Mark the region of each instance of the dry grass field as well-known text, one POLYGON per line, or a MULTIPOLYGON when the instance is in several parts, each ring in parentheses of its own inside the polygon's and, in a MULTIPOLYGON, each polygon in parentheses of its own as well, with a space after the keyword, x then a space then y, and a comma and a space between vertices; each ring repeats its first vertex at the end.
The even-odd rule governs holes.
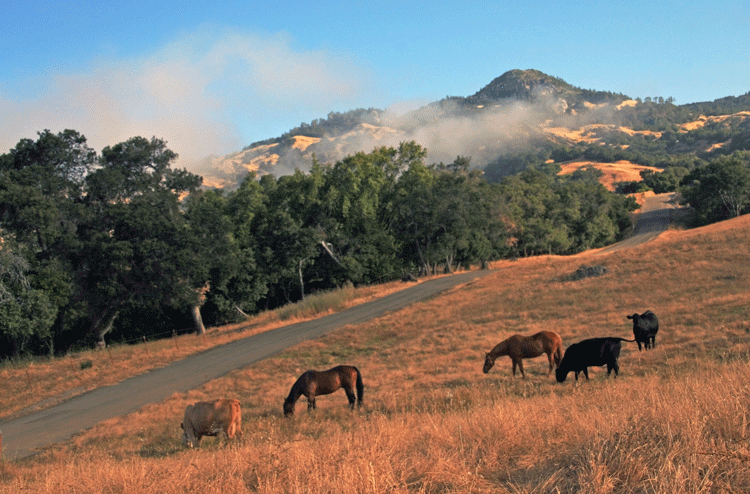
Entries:
MULTIPOLYGON (((341 493, 653 493, 744 492, 750 491, 750 451, 748 421, 750 398, 750 217, 689 231, 671 230, 643 246, 609 254, 590 253, 569 257, 544 257, 497 263, 494 274, 362 325, 347 327, 211 382, 201 388, 146 407, 133 414, 108 421, 22 462, 0 462, 0 493, 180 493, 184 492, 341 493), (525 361, 527 379, 512 378, 510 360, 502 356, 487 376, 481 372, 484 353, 512 333, 528 334, 544 329, 558 331, 566 345, 587 337, 610 335, 632 338, 632 324, 625 315, 652 309, 662 323, 654 351, 639 352, 635 343, 624 343, 620 377, 607 379, 603 368, 593 368, 590 381, 557 383, 546 375, 546 358, 525 361), (293 418, 283 418, 281 405, 295 379, 307 368, 325 369, 342 362, 358 366, 365 381, 365 406, 351 413, 343 392, 317 398, 318 410, 308 414, 303 397, 293 418), (199 450, 182 449, 179 425, 186 404, 216 397, 238 398, 242 404, 244 437, 227 444, 222 438, 205 438, 199 450), (563 280, 582 265, 605 265, 606 275, 577 281, 563 280)), ((65 361, 66 372, 83 376, 88 370, 65 361)), ((24 385, 24 369, 5 371, 24 385)), ((173 341, 162 344, 177 352, 173 341)))
POLYGON ((186 334, 155 341, 147 341, 134 345, 112 345, 105 351, 91 350, 70 354, 64 358, 33 360, 11 361, 0 364, 0 396, 13 398, 0 400, 0 419, 52 405, 60 401, 100 386, 115 384, 127 378, 168 364, 174 361, 209 348, 286 325, 324 316, 386 295, 405 288, 402 282, 392 282, 385 284, 355 288, 351 287, 308 297, 303 302, 252 317, 241 323, 209 329, 204 336, 186 334))

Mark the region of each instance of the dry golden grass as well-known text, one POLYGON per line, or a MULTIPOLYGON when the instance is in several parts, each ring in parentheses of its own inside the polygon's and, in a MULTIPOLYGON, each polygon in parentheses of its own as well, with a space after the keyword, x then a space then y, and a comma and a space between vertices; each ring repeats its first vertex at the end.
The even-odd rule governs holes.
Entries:
POLYGON ((102 352, 94 350, 78 352, 65 357, 45 360, 27 360, 0 364, 0 396, 14 398, 0 400, 0 418, 45 407, 97 387, 117 383, 127 378, 168 364, 174 361, 209 348, 282 326, 318 317, 384 296, 407 287, 402 282, 392 282, 387 284, 357 288, 350 288, 308 297, 303 302, 251 317, 246 322, 209 329, 205 337, 188 334, 136 345, 115 345, 102 352))
POLYGON ((634 163, 622 160, 612 163, 607 163, 587 161, 575 161, 562 164, 560 175, 569 174, 581 169, 591 167, 603 172, 599 180, 609 191, 614 191, 618 183, 629 181, 641 181, 640 171, 649 170, 655 172, 661 172, 662 170, 657 168, 634 164, 634 163))
POLYGON ((211 382, 201 388, 146 407, 133 414, 108 421, 28 460, 0 463, 0 492, 113 492, 124 493, 231 492, 380 493, 497 492, 514 493, 747 492, 750 487, 750 456, 748 422, 750 359, 750 251, 750 216, 697 230, 668 232, 644 246, 610 254, 539 258, 496 263, 496 272, 465 286, 361 325, 344 328, 211 382), (588 382, 558 384, 546 376, 546 358, 526 361, 527 379, 512 379, 509 359, 499 359, 488 375, 482 374, 483 353, 509 334, 551 329, 560 333, 566 346, 583 338, 602 335, 632 337, 631 324, 624 316, 647 309, 659 314, 661 326, 655 350, 639 353, 634 343, 624 345, 619 379, 605 379, 603 370, 595 367, 588 382), (340 362, 359 366, 366 385, 364 408, 351 413, 342 392, 318 399, 318 410, 309 415, 300 401, 295 418, 283 419, 280 405, 297 376, 307 368, 326 368, 340 362), (227 445, 223 439, 206 438, 200 450, 183 450, 178 436, 183 407, 195 401, 222 396, 241 399, 244 437, 227 445), (559 280, 583 264, 605 264, 607 275, 575 282, 559 280))

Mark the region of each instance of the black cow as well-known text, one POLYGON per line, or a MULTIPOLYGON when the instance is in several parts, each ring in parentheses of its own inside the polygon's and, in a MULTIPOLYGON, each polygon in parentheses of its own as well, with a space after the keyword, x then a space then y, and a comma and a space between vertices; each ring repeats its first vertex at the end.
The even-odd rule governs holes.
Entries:
POLYGON ((614 369, 616 377, 619 372, 619 366, 617 360, 620 354, 622 341, 632 342, 636 340, 628 340, 617 337, 603 337, 583 340, 568 347, 556 372, 556 380, 561 383, 565 381, 569 372, 575 372, 576 382, 581 371, 588 381, 588 366, 602 366, 607 365, 608 377, 614 369))
POLYGON ((641 343, 643 343, 646 350, 655 347, 655 338, 659 328, 657 316, 649 310, 648 310, 642 314, 627 315, 626 317, 633 320, 633 333, 638 346, 639 352, 641 349, 641 343))

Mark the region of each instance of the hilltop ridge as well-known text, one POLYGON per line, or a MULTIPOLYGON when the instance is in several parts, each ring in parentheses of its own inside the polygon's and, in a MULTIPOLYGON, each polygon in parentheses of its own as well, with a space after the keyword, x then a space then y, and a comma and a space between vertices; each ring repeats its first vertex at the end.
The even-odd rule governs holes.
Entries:
POLYGON ((585 153, 583 146, 598 146, 609 151, 631 153, 612 161, 632 161, 641 166, 652 166, 672 155, 701 155, 728 145, 726 129, 747 128, 745 112, 750 111, 750 94, 679 106, 669 97, 632 98, 623 94, 577 87, 561 79, 533 69, 523 70, 514 69, 504 73, 470 96, 449 96, 405 114, 398 114, 375 108, 361 108, 342 113, 330 112, 327 117, 303 123, 280 136, 253 143, 239 151, 225 156, 211 156, 199 163, 197 172, 204 176, 204 186, 231 189, 237 187, 248 173, 284 175, 293 173, 295 169, 307 172, 314 158, 323 163, 333 163, 350 155, 413 140, 428 150, 428 163, 450 162, 457 156, 471 157, 473 167, 488 171, 488 177, 497 178, 516 170, 501 162, 509 155, 536 153, 541 149, 572 149, 582 157, 585 153), (726 117, 736 113, 738 118, 726 117))

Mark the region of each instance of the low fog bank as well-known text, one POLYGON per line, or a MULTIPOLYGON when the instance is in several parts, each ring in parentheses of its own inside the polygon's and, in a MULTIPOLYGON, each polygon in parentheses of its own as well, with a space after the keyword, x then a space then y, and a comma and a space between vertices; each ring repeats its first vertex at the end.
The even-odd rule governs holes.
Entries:
POLYGON ((305 139, 304 126, 278 142, 255 145, 236 153, 221 157, 213 156, 192 163, 189 169, 197 173, 238 183, 252 169, 257 169, 258 176, 269 172, 277 176, 292 174, 296 169, 309 172, 314 156, 319 162, 332 164, 347 156, 362 152, 368 153, 379 147, 396 147, 402 142, 414 141, 428 150, 427 163, 451 163, 459 156, 470 157, 472 168, 482 168, 502 154, 519 152, 541 142, 543 126, 575 128, 597 121, 611 121, 614 109, 612 105, 605 105, 582 114, 568 111, 566 100, 547 95, 530 101, 507 100, 487 105, 466 105, 449 99, 423 106, 413 111, 372 110, 362 113, 354 123, 350 122, 336 132, 328 131, 323 138, 305 139))

